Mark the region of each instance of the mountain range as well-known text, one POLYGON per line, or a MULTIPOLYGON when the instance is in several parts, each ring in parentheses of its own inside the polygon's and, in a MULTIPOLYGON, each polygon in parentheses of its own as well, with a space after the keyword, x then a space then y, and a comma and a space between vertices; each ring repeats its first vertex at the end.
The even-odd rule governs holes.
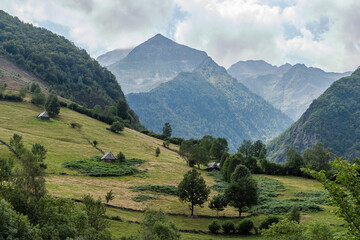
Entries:
POLYGON ((253 92, 261 96, 293 119, 296 120, 304 113, 314 99, 321 95, 333 82, 344 76, 349 76, 351 72, 340 73, 326 72, 318 68, 308 67, 303 64, 294 64, 296 65, 285 64, 278 67, 270 64, 262 60, 251 60, 247 61, 240 61, 232 65, 228 70, 229 74, 236 78, 253 92))
POLYGON ((292 122, 292 120, 259 96, 253 93, 242 84, 228 74, 224 68, 219 66, 208 56, 198 68, 191 72, 184 72, 180 73, 173 79, 146 93, 132 93, 127 95, 127 99, 131 107, 139 116, 143 125, 156 132, 161 132, 164 123, 168 122, 171 124, 174 136, 189 138, 191 137, 199 138, 205 135, 211 135, 217 137, 224 137, 228 140, 231 151, 235 151, 241 144, 242 140, 246 139, 267 141, 276 136, 287 128, 292 122))
POLYGON ((116 49, 101 55, 96 58, 96 60, 101 64, 99 65, 105 66, 105 67, 115 63, 125 58, 133 49, 134 48, 127 48, 125 49, 116 49))
POLYGON ((357 69, 351 76, 342 78, 334 82, 322 95, 312 102, 310 106, 297 122, 283 133, 268 144, 268 155, 271 160, 284 163, 287 151, 292 147, 301 153, 308 147, 313 147, 318 141, 323 143, 326 148, 330 148, 331 152, 348 159, 351 160, 360 155, 360 69, 357 69))
POLYGON ((123 59, 112 64, 106 67, 115 75, 125 94, 137 92, 146 92, 175 77, 179 72, 188 71, 193 71, 207 57, 206 53, 177 43, 159 34, 158 34, 136 47, 123 59))

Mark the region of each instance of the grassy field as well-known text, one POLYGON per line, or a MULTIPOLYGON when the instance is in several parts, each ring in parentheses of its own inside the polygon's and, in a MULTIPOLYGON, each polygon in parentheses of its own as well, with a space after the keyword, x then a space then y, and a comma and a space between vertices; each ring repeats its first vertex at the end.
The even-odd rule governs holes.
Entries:
MULTIPOLYGON (((161 208, 166 212, 171 213, 190 214, 189 209, 187 205, 180 202, 176 196, 144 192, 135 192, 128 188, 132 186, 149 184, 158 185, 170 185, 177 186, 182 179, 184 174, 190 169, 177 153, 163 147, 161 141, 127 128, 118 135, 106 130, 107 125, 81 114, 77 113, 66 108, 62 108, 59 117, 50 121, 41 121, 35 118, 43 109, 28 103, 16 103, 0 101, 0 139, 8 142, 14 133, 22 135, 25 146, 30 150, 32 143, 40 143, 48 149, 47 157, 45 161, 48 166, 46 179, 48 192, 52 195, 79 199, 84 195, 89 193, 95 197, 100 197, 104 202, 104 197, 107 192, 112 190, 115 196, 114 200, 110 202, 112 205, 143 210, 147 207, 156 208, 161 208), (87 142, 86 138, 91 141, 96 139, 99 143, 98 147, 105 152, 111 151, 115 155, 120 151, 125 154, 126 158, 136 158, 146 160, 143 164, 136 166, 141 170, 146 170, 146 173, 140 173, 133 176, 113 177, 95 177, 85 176, 75 171, 63 167, 63 162, 99 156, 102 154, 87 142), (136 202, 131 199, 138 194, 146 194, 158 198, 140 202, 136 202), (69 122, 76 122, 82 125, 81 131, 70 127, 69 122), (160 157, 155 157, 155 150, 158 146, 161 150, 160 157)), ((115 237, 128 236, 137 232, 139 228, 138 224, 124 222, 126 221, 142 221, 143 213, 108 208, 107 216, 119 216, 123 222, 112 220, 110 229, 115 237)), ((265 176, 281 181, 286 189, 279 198, 291 198, 295 192, 304 191, 322 190, 322 186, 314 180, 287 176, 265 176)), ((210 218, 192 218, 185 216, 168 216, 181 229, 193 229, 207 231, 207 226, 214 219, 210 218)), ((325 211, 321 212, 302 215, 302 222, 306 224, 315 219, 321 220, 330 224, 338 225, 343 222, 330 212, 332 207, 324 205, 325 211)), ((182 239, 262 239, 258 236, 248 237, 195 234, 182 233, 182 239)), ((195 207, 195 215, 207 215, 216 216, 216 212, 209 209, 206 202, 203 208, 195 207)), ((7 158, 12 155, 5 146, 0 145, 0 156, 7 158)), ((232 207, 229 207, 219 215, 234 216, 238 214, 232 207)), ((257 226, 267 216, 259 215, 251 218, 257 226)), ((203 173, 202 174, 209 186, 215 184, 214 178, 203 173)), ((177 146, 169 145, 173 150, 177 146)), ((211 195, 218 194, 212 190, 211 195)))

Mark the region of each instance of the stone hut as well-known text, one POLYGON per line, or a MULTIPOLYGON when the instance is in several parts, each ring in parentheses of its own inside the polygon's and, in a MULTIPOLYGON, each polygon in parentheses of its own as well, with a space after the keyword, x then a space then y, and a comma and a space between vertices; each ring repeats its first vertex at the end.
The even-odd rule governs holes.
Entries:
POLYGON ((114 156, 111 152, 107 152, 101 159, 102 161, 109 162, 115 162, 116 158, 114 156))
POLYGON ((40 113, 37 117, 37 119, 44 120, 50 120, 50 118, 48 114, 46 113, 48 112, 44 112, 40 113))

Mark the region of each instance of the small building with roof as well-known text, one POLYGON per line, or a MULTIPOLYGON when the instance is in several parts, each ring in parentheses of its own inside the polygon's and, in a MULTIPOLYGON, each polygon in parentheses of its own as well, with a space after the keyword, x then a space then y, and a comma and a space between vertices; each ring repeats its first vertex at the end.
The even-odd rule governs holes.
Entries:
POLYGON ((220 171, 220 163, 212 162, 212 164, 211 162, 205 170, 207 171, 211 171, 216 170, 220 171))
POLYGON ((46 113, 48 112, 43 111, 45 112, 40 113, 37 117, 37 119, 44 120, 50 120, 50 118, 48 114, 46 113))
POLYGON ((109 162, 115 162, 116 158, 114 156, 111 152, 107 152, 101 159, 102 161, 109 162))

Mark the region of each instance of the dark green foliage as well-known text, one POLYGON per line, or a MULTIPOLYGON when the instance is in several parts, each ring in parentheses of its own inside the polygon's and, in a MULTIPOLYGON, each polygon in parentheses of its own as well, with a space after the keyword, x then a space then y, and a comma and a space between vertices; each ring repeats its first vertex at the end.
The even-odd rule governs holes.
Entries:
POLYGON ((329 201, 326 199, 330 196, 329 195, 327 191, 312 191, 310 192, 296 192, 293 194, 295 197, 299 197, 303 199, 307 202, 309 202, 322 205, 330 205, 329 201))
POLYGON ((267 218, 261 222, 260 226, 259 227, 260 231, 262 229, 268 229, 270 225, 272 225, 274 223, 278 223, 280 220, 280 218, 276 216, 267 216, 267 218))
POLYGON ((288 219, 291 221, 295 221, 299 223, 300 223, 300 212, 298 207, 296 204, 292 206, 288 214, 288 219))
POLYGON ((47 152, 47 149, 43 146, 40 144, 36 143, 32 145, 32 150, 31 150, 33 154, 37 159, 38 162, 43 162, 45 160, 46 156, 45 156, 47 152))
POLYGON ((24 147, 22 139, 22 136, 17 134, 14 134, 12 138, 10 138, 10 145, 17 153, 21 155, 25 150, 24 147))
POLYGON ((252 230, 255 229, 254 222, 249 219, 245 219, 241 221, 237 227, 237 230, 239 234, 244 235, 250 235, 252 230))
POLYGON ((76 122, 71 122, 70 125, 71 127, 77 129, 81 129, 82 127, 82 125, 76 122))
POLYGON ((3 199, 0 199, 0 239, 11 239, 34 240, 38 240, 42 239, 40 236, 40 230, 38 226, 34 226, 28 221, 27 217, 20 214, 15 211, 10 204, 3 199))
POLYGON ((139 194, 131 198, 133 201, 138 202, 142 202, 148 200, 156 200, 160 198, 148 195, 143 194, 139 194))
POLYGON ((261 140, 257 140, 257 141, 253 143, 252 148, 252 152, 253 156, 260 159, 264 159, 266 156, 267 150, 265 145, 261 140))
POLYGON ((167 148, 169 148, 170 144, 170 142, 171 141, 167 140, 163 142, 163 146, 167 148))
POLYGON ((34 93, 37 88, 40 90, 40 87, 38 83, 34 83, 34 81, 31 85, 30 90, 31 93, 34 93))
POLYGON ((81 173, 86 175, 93 176, 120 176, 131 175, 141 172, 138 168, 133 165, 136 164, 140 164, 144 162, 144 160, 136 159, 128 159, 122 163, 113 163, 105 162, 101 161, 99 157, 92 157, 94 158, 64 162, 64 167, 74 170, 76 170, 81 173))
POLYGON ((260 167, 262 172, 266 174, 273 175, 287 175, 288 171, 287 167, 283 164, 281 164, 266 160, 267 159, 261 159, 260 162, 260 167))
POLYGON ((34 215, 32 216, 31 221, 35 222, 40 225, 41 230, 41 234, 43 239, 61 239, 74 238, 78 237, 83 236, 89 226, 87 215, 83 210, 79 208, 77 204, 73 201, 68 199, 62 198, 56 198, 48 196, 40 199, 36 206, 36 210, 34 215))
POLYGON ((359 199, 360 193, 360 181, 359 174, 360 166, 356 163, 350 163, 346 160, 340 159, 334 154, 334 160, 331 164, 337 174, 335 180, 329 180, 326 175, 324 171, 318 172, 308 169, 304 171, 313 177, 323 184, 325 188, 329 193, 328 199, 333 205, 340 207, 334 212, 339 216, 343 218, 347 223, 346 227, 348 228, 347 234, 348 239, 360 239, 360 217, 359 213, 360 209, 360 203, 359 199))
POLYGON ((124 154, 121 152, 119 152, 116 157, 116 160, 121 163, 125 162, 126 158, 124 154))
POLYGON ((180 235, 174 223, 169 220, 161 209, 159 211, 148 209, 145 212, 145 216, 143 221, 142 221, 140 234, 139 238, 142 239, 147 239, 168 240, 170 239, 175 240, 180 239, 180 235))
POLYGON ((31 99, 31 103, 35 104, 36 105, 43 106, 45 103, 46 99, 45 94, 39 91, 40 92, 34 92, 31 99))
POLYGON ((216 160, 218 162, 220 162, 222 156, 224 152, 226 152, 229 150, 228 145, 228 143, 226 139, 224 138, 217 138, 212 142, 211 147, 209 152, 212 158, 216 160))
POLYGON ((240 217, 244 207, 250 207, 258 202, 258 194, 257 183, 253 178, 249 177, 245 177, 245 178, 240 179, 236 182, 230 183, 230 184, 227 188, 224 193, 226 198, 229 202, 229 205, 232 206, 237 209, 239 213, 239 217, 240 217))
POLYGON ((330 161, 330 157, 328 154, 330 150, 329 148, 325 149, 322 143, 318 142, 317 142, 314 147, 313 149, 309 148, 305 149, 304 153, 303 154, 304 161, 306 165, 307 168, 317 171, 325 170, 326 171, 330 169, 331 168, 330 161))
POLYGON ((108 204, 110 200, 111 202, 114 198, 115 197, 111 189, 109 192, 107 192, 106 196, 105 194, 105 199, 108 204))
POLYGON ((224 234, 228 234, 236 232, 235 231, 235 227, 234 223, 230 220, 228 220, 222 223, 222 229, 224 233, 224 234))
POLYGON ((117 133, 117 132, 125 130, 124 129, 124 124, 122 122, 117 121, 113 122, 113 123, 110 128, 110 130, 117 133))
POLYGON ((360 139, 360 133, 359 129, 360 123, 360 118, 358 114, 360 110, 360 98, 358 97, 360 90, 360 69, 357 69, 351 76, 343 78, 333 83, 320 97, 313 101, 309 107, 299 120, 283 133, 268 144, 268 148, 269 152, 268 157, 272 160, 278 162, 284 162, 287 151, 292 147, 301 153, 308 147, 313 148, 317 142, 321 142, 326 148, 330 148, 331 152, 349 159, 353 159, 360 155, 360 145, 358 139, 360 139))
POLYGON ((193 216, 194 207, 197 205, 202 206, 202 204, 208 200, 208 195, 209 197, 210 190, 206 185, 206 181, 202 178, 200 173, 194 169, 189 171, 184 175, 184 179, 179 183, 178 188, 178 194, 180 201, 185 202, 189 202, 190 204, 191 216, 193 216))
POLYGON ((21 102, 24 100, 20 97, 22 96, 15 95, 11 95, 5 94, 4 97, 1 93, 0 96, 0 100, 10 101, 15 102, 21 102))
POLYGON ((155 155, 157 158, 160 154, 160 149, 158 146, 155 150, 155 155))
POLYGON ((223 194, 217 194, 219 195, 214 195, 210 202, 209 203, 208 207, 213 210, 216 210, 217 212, 217 216, 218 218, 218 213, 219 211, 223 211, 227 205, 227 200, 223 194))
POLYGON ((238 150, 239 153, 243 154, 246 158, 250 156, 253 156, 253 145, 252 141, 248 140, 243 140, 242 144, 241 145, 238 150))
POLYGON ((225 136, 228 142, 228 146, 231 152, 236 152, 237 144, 244 139, 260 139, 264 141, 273 137, 287 128, 293 121, 263 99, 249 91, 246 87, 230 76, 228 74, 225 69, 219 66, 208 57, 194 72, 183 72, 178 74, 175 78, 148 92, 136 93, 127 94, 127 99, 130 105, 139 116, 145 126, 153 131, 161 132, 165 120, 171 123, 172 129, 172 135, 181 137, 192 138, 200 138, 205 135, 220 136, 225 136))
POLYGON ((164 126, 162 130, 163 134, 166 138, 170 138, 172 134, 172 129, 170 125, 170 123, 166 122, 168 123, 164 123, 164 126))
POLYGON ((264 235, 266 240, 267 239, 271 239, 288 240, 305 240, 307 239, 306 232, 305 234, 306 227, 294 221, 291 221, 285 218, 281 220, 277 223, 270 226, 269 229, 266 229, 262 231, 262 235, 264 235))
POLYGON ((291 148, 287 153, 286 158, 286 162, 285 164, 288 170, 288 174, 291 175, 298 176, 302 174, 301 169, 302 168, 303 168, 305 164, 304 161, 302 157, 295 149, 291 148))
POLYGON ((207 166, 209 162, 210 158, 209 159, 209 154, 204 147, 199 144, 196 144, 192 146, 190 154, 189 162, 196 164, 200 170, 200 165, 202 165, 207 166))
POLYGON ((83 196, 83 203, 85 211, 88 217, 88 221, 90 226, 96 230, 98 232, 103 231, 109 226, 109 222, 103 217, 105 217, 106 209, 105 205, 102 203, 100 198, 96 201, 90 194, 83 196))
POLYGON ((2 97, 3 93, 5 90, 7 86, 7 83, 2 83, 4 84, 0 84, 0 97, 2 97))
POLYGON ((95 147, 98 145, 98 141, 97 140, 93 140, 93 142, 92 142, 95 147))
POLYGON ((221 228, 221 227, 220 223, 216 220, 214 220, 208 225, 208 229, 209 229, 211 233, 216 234, 218 233, 221 228))
POLYGON ((237 165, 234 171, 231 175, 230 180, 230 182, 237 182, 242 178, 246 177, 250 177, 251 174, 248 168, 245 166, 241 164, 237 165))
POLYGON ((8 159, 0 158, 0 191, 2 188, 4 180, 5 181, 9 181, 11 174, 12 174, 13 162, 11 159, 8 159))
POLYGON ((154 193, 168 195, 174 195, 174 196, 178 195, 177 188, 176 186, 168 185, 137 185, 135 186, 128 187, 134 191, 148 191, 154 193))
POLYGON ((190 140, 186 140, 182 141, 182 142, 179 149, 179 154, 186 162, 188 167, 190 163, 190 160, 192 148, 194 144, 191 138, 190 140))
MULTIPOLYGON (((80 49, 63 37, 53 33, 43 28, 37 28, 30 24, 21 23, 18 18, 13 18, 1 10, 0 19, 2 24, 0 34, 0 52, 9 58, 19 66, 32 73, 44 81, 61 96, 91 107, 97 104, 104 106, 107 105, 114 105, 119 98, 125 98, 114 76, 107 70, 101 66, 87 54, 85 50, 80 49)), ((33 85, 29 90, 33 91, 33 85)))
POLYGON ((129 113, 128 115, 129 109, 129 107, 125 99, 119 99, 117 105, 117 116, 118 116, 123 119, 125 119, 123 120, 129 119, 129 113))
POLYGON ((54 94, 50 94, 47 99, 45 103, 45 108, 48 113, 50 117, 53 117, 59 114, 60 112, 60 104, 58 99, 56 95, 54 94))
POLYGON ((224 180, 228 182, 230 182, 231 175, 237 166, 243 162, 245 160, 243 155, 239 153, 231 155, 225 160, 225 161, 222 167, 221 171, 223 175, 224 180))

